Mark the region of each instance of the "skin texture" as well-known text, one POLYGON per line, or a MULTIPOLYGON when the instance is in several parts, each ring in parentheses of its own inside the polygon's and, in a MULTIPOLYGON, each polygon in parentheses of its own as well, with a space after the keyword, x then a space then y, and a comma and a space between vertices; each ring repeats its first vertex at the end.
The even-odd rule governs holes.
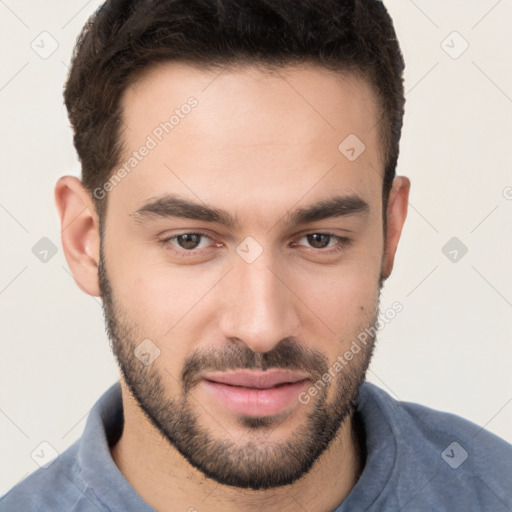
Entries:
POLYGON ((395 252, 407 212, 409 179, 396 177, 387 207, 387 236, 384 240, 382 208, 382 153, 375 95, 364 80, 351 75, 340 75, 311 65, 283 68, 273 75, 255 66, 206 72, 185 64, 167 63, 149 70, 127 89, 123 98, 125 162, 172 113, 193 96, 198 103, 110 192, 100 251, 99 222, 90 196, 77 178, 65 176, 56 185, 56 202, 64 229, 62 239, 67 261, 80 289, 103 299, 109 335, 120 366, 125 420, 123 435, 111 451, 116 464, 141 497, 157 510, 297 510, 297 502, 310 511, 331 511, 348 495, 364 464, 351 421, 351 404, 371 359, 371 342, 324 389, 304 405, 297 400, 276 416, 257 419, 233 414, 214 399, 200 380, 203 371, 243 368, 305 368, 312 384, 346 351, 358 334, 376 322, 380 286, 392 271, 395 252), (134 214, 146 203, 165 194, 228 211, 237 221, 236 227, 200 220, 134 214), (366 210, 298 225, 287 223, 289 213, 335 196, 357 196, 368 205, 366 210), (338 145, 351 133, 365 144, 365 150, 352 162, 338 150, 338 145), (159 349, 159 356, 146 367, 133 352, 147 338, 159 349), (207 235, 190 254, 171 236, 199 231, 207 235), (262 253, 249 264, 237 251, 250 236, 262 253), (322 249, 306 234, 329 233, 351 240, 342 246, 332 237, 322 249))

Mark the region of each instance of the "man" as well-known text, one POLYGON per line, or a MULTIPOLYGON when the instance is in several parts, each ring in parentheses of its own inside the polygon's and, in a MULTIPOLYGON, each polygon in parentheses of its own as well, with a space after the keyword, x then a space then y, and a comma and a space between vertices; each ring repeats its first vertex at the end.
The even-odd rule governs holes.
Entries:
POLYGON ((390 17, 378 0, 350 1, 119 0, 106 2, 89 21, 79 38, 64 95, 82 165, 82 181, 66 175, 56 185, 56 200, 62 224, 65 255, 78 286, 88 294, 102 297, 107 329, 121 372, 121 381, 102 396, 91 412, 82 438, 54 461, 16 486, 0 501, 1 511, 179 511, 222 510, 226 511, 471 510, 511 510, 512 446, 466 420, 417 405, 398 402, 364 379, 375 343, 380 288, 392 271, 395 253, 407 212, 409 179, 395 176, 403 112, 402 59, 390 17))

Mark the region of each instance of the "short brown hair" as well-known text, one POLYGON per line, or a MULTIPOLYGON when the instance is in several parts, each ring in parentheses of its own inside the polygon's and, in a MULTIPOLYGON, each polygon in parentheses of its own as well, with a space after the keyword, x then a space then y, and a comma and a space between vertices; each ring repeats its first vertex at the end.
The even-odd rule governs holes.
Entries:
POLYGON ((121 98, 126 88, 140 73, 156 63, 166 61, 183 61, 208 69, 229 65, 260 64, 269 68, 291 64, 312 63, 334 70, 355 72, 365 77, 376 92, 381 108, 381 135, 384 165, 383 196, 385 205, 395 174, 404 109, 403 74, 404 64, 391 19, 381 1, 375 0, 108 0, 90 17, 77 40, 64 93, 65 102, 74 132, 74 144, 82 165, 82 184, 91 193, 100 220, 105 212, 107 198, 99 200, 92 192, 107 182, 115 167, 120 164, 122 149, 122 123, 121 98))

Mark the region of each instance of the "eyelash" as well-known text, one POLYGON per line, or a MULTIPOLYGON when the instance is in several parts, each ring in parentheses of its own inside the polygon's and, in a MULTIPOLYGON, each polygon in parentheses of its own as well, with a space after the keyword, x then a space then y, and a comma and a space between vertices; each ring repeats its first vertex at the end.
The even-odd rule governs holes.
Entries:
MULTIPOLYGON (((309 235, 317 234, 329 236, 337 241, 336 245, 332 248, 330 250, 310 248, 312 251, 324 254, 334 254, 348 247, 352 243, 351 239, 327 232, 318 232, 314 231, 300 236, 299 240, 309 235)), ((169 242, 176 239, 180 236, 187 235, 197 235, 212 239, 207 233, 200 231, 194 231, 192 232, 184 232, 173 235, 159 241, 160 245, 166 248, 173 245, 169 242)), ((191 257, 202 253, 205 249, 193 250, 185 250, 187 249, 177 250, 171 247, 171 250, 176 254, 183 257, 191 257)))

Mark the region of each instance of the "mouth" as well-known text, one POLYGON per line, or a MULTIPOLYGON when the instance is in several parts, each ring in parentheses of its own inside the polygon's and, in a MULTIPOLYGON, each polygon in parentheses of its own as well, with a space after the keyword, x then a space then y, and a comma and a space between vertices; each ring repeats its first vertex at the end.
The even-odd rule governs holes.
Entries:
POLYGON ((309 375, 305 373, 287 370, 270 370, 265 371, 243 370, 231 372, 221 372, 208 374, 203 377, 202 383, 208 393, 218 404, 234 413, 254 417, 261 417, 274 415, 292 407, 294 403, 298 402, 298 394, 308 385, 309 375))

